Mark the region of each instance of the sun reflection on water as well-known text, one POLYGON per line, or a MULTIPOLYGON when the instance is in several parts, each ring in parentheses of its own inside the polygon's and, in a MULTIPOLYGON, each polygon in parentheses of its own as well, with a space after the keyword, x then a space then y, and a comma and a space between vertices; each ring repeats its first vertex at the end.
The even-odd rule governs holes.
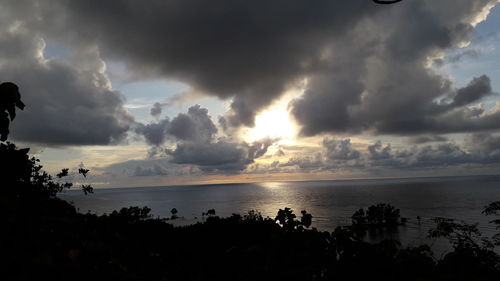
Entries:
POLYGON ((258 186, 268 189, 280 189, 285 188, 286 184, 287 183, 281 182, 263 182, 261 183, 257 183, 258 186))

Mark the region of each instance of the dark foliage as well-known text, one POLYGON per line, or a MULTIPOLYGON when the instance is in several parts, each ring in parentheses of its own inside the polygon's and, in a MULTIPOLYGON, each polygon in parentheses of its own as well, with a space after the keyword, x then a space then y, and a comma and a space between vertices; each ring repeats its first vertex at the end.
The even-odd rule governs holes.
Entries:
MULTIPOLYGON (((359 238, 354 226, 395 227, 401 224, 399 210, 388 204, 379 204, 353 214, 353 227, 339 227, 331 233, 310 229, 313 217, 303 209, 299 220, 290 208, 280 209, 275 219, 262 217, 260 213, 251 210, 244 216, 235 214, 226 218, 219 218, 213 208, 202 214, 205 222, 176 228, 159 218, 153 218, 148 207, 129 207, 102 216, 78 213, 72 205, 58 198, 57 193, 73 186, 68 182, 58 182, 71 173, 65 168, 54 179, 43 171, 36 158, 29 158, 27 149, 17 149, 12 143, 0 143, 0 168, 3 191, 0 197, 0 211, 4 238, 0 241, 2 260, 0 275, 3 280, 411 280, 500 280, 499 256, 492 251, 493 243, 482 236, 476 226, 437 217, 435 229, 430 232, 431 237, 447 237, 455 248, 441 259, 436 259, 428 246, 402 247, 398 241, 386 240, 376 243, 368 243, 359 238)), ((498 215, 500 203, 496 201, 485 208, 485 215, 498 215)), ((83 185, 84 193, 92 192, 92 187, 83 185)), ((88 170, 82 168, 78 173, 86 177, 88 170)), ((172 216, 177 216, 178 210, 171 209, 172 216)), ((2 128, 2 133, 9 131, 2 128)))
POLYGON ((364 237, 367 231, 373 234, 377 231, 381 231, 394 229, 401 225, 405 225, 407 219, 400 216, 400 210, 389 204, 380 203, 380 204, 370 206, 367 210, 363 209, 360 209, 353 214, 351 218, 352 222, 351 230, 355 233, 360 237, 364 237))
POLYGON ((16 115, 16 107, 23 110, 25 106, 21 99, 18 87, 16 84, 9 82, 5 82, 0 84, 0 141, 6 141, 9 133, 9 125, 10 121, 13 121, 16 115))

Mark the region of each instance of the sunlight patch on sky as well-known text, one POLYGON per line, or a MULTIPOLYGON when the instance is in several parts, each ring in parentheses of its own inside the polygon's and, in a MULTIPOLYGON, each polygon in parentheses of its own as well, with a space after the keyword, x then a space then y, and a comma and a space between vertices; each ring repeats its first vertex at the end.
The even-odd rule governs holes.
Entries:
POLYGON ((297 134, 299 130, 297 125, 290 115, 288 107, 289 103, 294 99, 300 97, 303 93, 303 89, 293 89, 284 94, 282 97, 264 110, 259 113, 255 118, 255 127, 246 129, 242 133, 244 140, 251 142, 266 138, 279 138, 279 144, 291 144, 296 143, 297 134))
POLYGON ((55 173, 64 168, 68 168, 72 169, 83 163, 85 167, 90 168, 93 175, 99 172, 94 168, 100 167, 104 167, 108 165, 133 159, 142 159, 147 153, 148 147, 141 144, 130 144, 127 146, 120 145, 114 146, 91 146, 73 147, 51 148, 46 148, 37 155, 44 164, 44 169, 51 173, 55 173))

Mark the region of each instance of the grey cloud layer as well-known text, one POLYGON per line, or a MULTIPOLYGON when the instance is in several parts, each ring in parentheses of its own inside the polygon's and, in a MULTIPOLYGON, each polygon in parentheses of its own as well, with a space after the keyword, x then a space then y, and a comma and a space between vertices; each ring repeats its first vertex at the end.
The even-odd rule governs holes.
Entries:
POLYGON ((355 149, 351 144, 350 139, 343 139, 337 140, 325 139, 323 143, 323 151, 307 157, 293 157, 286 162, 277 166, 282 168, 295 167, 302 171, 310 171, 372 169, 389 169, 406 170, 431 169, 449 167, 454 167, 462 165, 493 165, 500 166, 500 135, 482 133, 472 135, 467 138, 464 144, 460 145, 449 142, 444 142, 432 145, 415 145, 406 149, 393 149, 390 144, 384 144, 379 141, 367 146, 365 150, 355 149))
POLYGON ((203 171, 214 171, 230 173, 242 171, 249 165, 253 163, 255 159, 260 157, 266 153, 269 146, 273 144, 273 140, 266 140, 254 142, 253 144, 228 142, 220 141, 212 143, 192 143, 178 144, 175 150, 168 150, 167 154, 172 156, 172 162, 179 164, 190 164, 195 165, 203 171))

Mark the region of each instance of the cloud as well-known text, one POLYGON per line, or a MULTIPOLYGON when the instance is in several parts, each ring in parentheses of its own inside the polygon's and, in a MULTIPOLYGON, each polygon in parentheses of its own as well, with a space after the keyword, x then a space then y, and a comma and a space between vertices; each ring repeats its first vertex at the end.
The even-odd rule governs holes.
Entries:
POLYGON ((135 132, 145 137, 147 143, 151 145, 158 146, 162 145, 169 139, 181 141, 201 142, 202 143, 210 142, 217 132, 217 129, 210 117, 206 108, 201 108, 200 105, 194 105, 188 109, 188 113, 179 113, 175 118, 170 121, 168 117, 158 121, 147 124, 137 123, 136 124, 135 132))
POLYGON ((312 154, 312 156, 293 156, 286 162, 278 164, 277 167, 284 169, 291 167, 298 167, 297 171, 308 172, 313 172, 345 170, 356 171, 365 170, 397 170, 402 171, 428 169, 439 169, 447 167, 457 167, 465 165, 500 165, 500 136, 482 133, 470 136, 462 146, 451 142, 441 143, 433 145, 415 145, 409 148, 393 149, 391 144, 383 144, 380 140, 367 146, 365 150, 353 150, 349 139, 334 140, 325 138, 323 142, 323 150, 312 154))
POLYGON ((109 165, 105 167, 93 167, 92 170, 96 170, 98 172, 104 172, 104 177, 112 176, 121 178, 136 177, 156 177, 177 176, 189 174, 191 171, 185 170, 181 167, 168 161, 169 160, 164 158, 161 159, 130 160, 109 165))
POLYGON ((482 75, 482 76, 474 78, 467 86, 458 90, 452 102, 451 106, 456 107, 467 105, 477 101, 489 95, 493 95, 491 87, 491 83, 489 77, 482 75))
POLYGON ((167 154, 172 156, 172 162, 179 164, 188 164, 195 165, 203 171, 209 172, 214 171, 230 173, 238 172, 243 170, 250 164, 254 163, 254 160, 262 156, 266 153, 269 146, 273 144, 273 140, 264 140, 262 141, 257 141, 251 144, 244 143, 234 143, 222 141, 211 143, 190 143, 178 144, 174 150, 168 150, 167 154))
POLYGON ((156 164, 149 168, 144 168, 140 166, 136 166, 133 176, 164 176, 168 175, 167 170, 162 167, 156 164))
POLYGON ((180 140, 198 142, 203 142, 201 143, 209 142, 217 132, 217 129, 210 117, 206 108, 201 108, 200 105, 196 105, 189 108, 187 114, 181 113, 175 118, 172 121, 167 130, 168 134, 180 140))
POLYGON ((310 156, 309 155, 305 156, 295 157, 290 158, 288 161, 282 164, 278 164, 280 168, 284 168, 296 166, 297 167, 302 171, 304 172, 318 170, 322 170, 326 168, 326 163, 322 154, 322 153, 317 152, 310 156))
MULTIPOLYGON (((22 74, 34 89, 49 89, 45 94, 28 94, 36 104, 48 103, 47 107, 27 117, 30 122, 40 116, 55 117, 42 122, 52 125, 47 134, 35 126, 18 132, 19 139, 47 142, 61 139, 60 143, 104 144, 122 139, 132 120, 123 109, 119 93, 111 90, 101 58, 122 62, 138 79, 157 77, 178 80, 190 85, 192 91, 232 100, 229 113, 223 118, 225 126, 253 125, 254 115, 299 81, 308 80, 304 96, 290 103, 291 112, 302 127, 301 133, 308 136, 336 132, 406 135, 441 134, 500 129, 500 112, 481 112, 468 106, 492 94, 490 79, 486 76, 475 77, 467 87, 457 89, 449 79, 432 71, 428 63, 448 50, 462 46, 471 40, 474 26, 498 0, 442 0, 403 1, 395 5, 376 5, 370 1, 312 1, 290 0, 264 1, 203 0, 139 2, 121 0, 103 1, 25 1, 2 2, 2 10, 7 11, 1 42, 5 56, 14 59, 18 54, 30 53, 30 57, 41 60, 39 44, 41 38, 66 45, 77 58, 71 61, 55 60, 9 66, 12 79, 22 74), (9 36, 10 29, 18 36, 26 35, 27 39, 9 36), (446 102, 442 97, 453 97, 452 101, 446 102), (66 120, 59 116, 78 116, 66 120)), ((210 122, 203 123, 204 131, 197 126, 203 113, 196 112, 175 118, 164 128, 169 136, 185 142, 217 143, 212 139, 216 131, 210 122)), ((148 143, 156 145, 164 143, 165 139, 152 137, 148 143)), ((161 107, 154 107, 153 115, 157 116, 161 107)))
POLYGON ((258 158, 263 156, 267 152, 268 148, 277 141, 273 139, 265 139, 249 144, 245 142, 229 141, 223 137, 217 139, 216 135, 218 131, 209 114, 207 109, 203 108, 199 105, 194 105, 188 109, 187 113, 180 113, 170 121, 166 118, 162 120, 145 125, 140 123, 136 124, 135 132, 145 137, 147 143, 153 146, 150 152, 150 157, 161 157, 167 155, 171 163, 182 165, 192 165, 197 167, 204 172, 214 172, 235 173, 244 170, 258 158), (169 140, 175 145, 175 148, 165 148, 161 147, 169 140))
POLYGON ((328 139, 323 139, 323 145, 326 149, 326 157, 332 160, 350 160, 359 159, 361 154, 358 150, 353 149, 349 139, 338 140, 328 139))
POLYGON ((160 102, 155 102, 153 106, 150 110, 150 115, 156 118, 157 117, 162 114, 162 107, 166 104, 158 103, 160 102))
POLYGON ((500 162, 500 135, 495 135, 488 133, 481 133, 479 134, 475 134, 466 139, 466 143, 470 151, 479 159, 486 163, 491 163, 500 162))
POLYGON ((459 47, 472 40, 473 24, 477 22, 478 15, 498 1, 407 1, 384 12, 374 14, 357 23, 351 32, 345 34, 342 40, 336 40, 332 43, 328 68, 309 76, 309 83, 304 96, 291 102, 292 112, 296 119, 302 126, 301 135, 310 136, 325 133, 360 133, 406 135, 433 133, 439 134, 482 131, 500 128, 500 123, 494 123, 500 119, 499 113, 486 116, 471 115, 471 110, 468 105, 493 94, 489 77, 483 75, 473 79, 466 87, 455 89, 451 80, 434 72, 428 65, 428 60, 447 50, 459 47), (454 96, 452 103, 442 100, 445 96, 454 96), (454 6, 453 13, 448 13, 450 5, 454 6))
POLYGON ((167 133, 168 127, 172 124, 167 117, 165 119, 155 122, 147 124, 137 123, 136 124, 135 132, 141 135, 145 138, 147 144, 157 146, 164 144, 167 139, 167 133))
MULTIPOLYGON (((369 1, 317 1, 311 2, 298 0, 246 1, 218 0, 210 3, 200 0, 151 2, 147 4, 128 1, 91 1, 52 1, 35 5, 30 1, 23 1, 17 9, 22 9, 28 24, 48 38, 73 46, 96 44, 104 58, 122 61, 138 78, 160 76, 181 81, 190 85, 194 91, 226 98, 233 98, 228 120, 232 126, 253 125, 255 114, 279 96, 296 81, 318 74, 334 77, 339 73, 346 79, 354 72, 363 68, 367 55, 385 44, 394 49, 394 55, 430 49, 417 39, 443 41, 442 46, 451 37, 441 25, 439 34, 430 34, 431 39, 423 38, 421 30, 443 17, 447 19, 451 17, 444 13, 444 8, 427 1, 423 4, 402 3, 393 6, 377 5, 369 1), (417 26, 416 32, 405 32, 405 37, 418 32, 414 38, 398 38, 393 27, 401 25, 400 19, 414 10, 424 10, 428 13, 416 13, 413 18, 423 15, 428 17, 417 26), (348 60, 357 60, 353 55, 361 55, 359 61, 342 70, 348 60), (349 52, 350 47, 358 45, 355 52, 349 52)), ((464 0, 452 5, 460 12, 459 19, 466 18, 481 9, 485 1, 472 5, 464 0)))
POLYGON ((51 145, 99 145, 120 142, 125 136, 133 119, 123 107, 123 98, 120 93, 111 89, 110 82, 105 73, 105 65, 95 47, 75 48, 69 58, 63 59, 48 59, 44 57, 45 41, 35 32, 27 27, 24 22, 15 16, 21 11, 11 11, 4 2, 1 6, 2 12, 0 19, 0 76, 3 81, 11 81, 18 84, 22 98, 27 107, 11 126, 11 136, 14 140, 51 145))
POLYGON ((392 153, 392 149, 390 144, 387 144, 384 148, 383 146, 381 142, 382 141, 378 141, 372 145, 368 146, 369 158, 372 160, 383 160, 390 159, 393 157, 391 153, 392 153))

